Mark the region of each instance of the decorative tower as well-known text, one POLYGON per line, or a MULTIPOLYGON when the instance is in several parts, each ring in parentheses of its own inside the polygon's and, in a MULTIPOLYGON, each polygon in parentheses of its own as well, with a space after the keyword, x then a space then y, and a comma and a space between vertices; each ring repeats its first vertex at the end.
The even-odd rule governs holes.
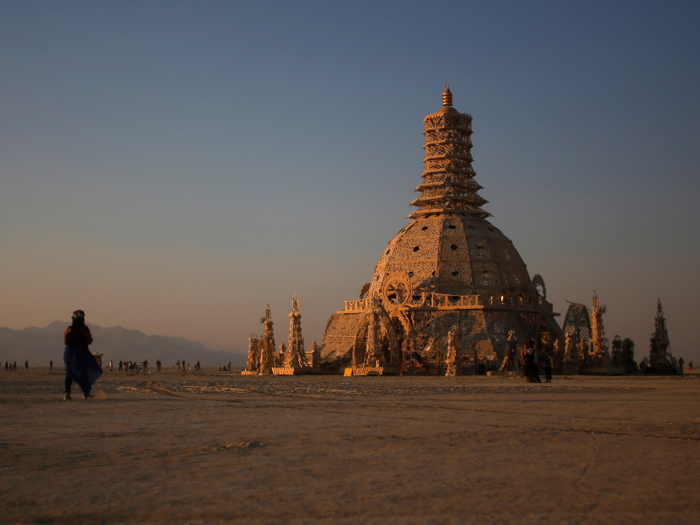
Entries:
POLYGON ((249 347, 247 363, 246 371, 249 372, 257 371, 260 360, 260 343, 258 339, 256 334, 252 334, 249 340, 249 347))
POLYGON ((661 301, 657 299, 657 311, 655 321, 655 330, 650 340, 650 348, 649 367, 644 371, 648 373, 674 374, 683 372, 677 361, 668 350, 670 344, 669 341, 665 317, 661 301))
POLYGON ((329 319, 321 348, 321 359, 361 365, 373 357, 385 356, 384 370, 403 371, 417 361, 414 354, 420 355, 432 372, 441 369, 441 348, 449 343, 449 331, 452 326, 460 336, 462 349, 470 349, 470 354, 483 364, 500 363, 507 353, 507 335, 512 330, 518 340, 554 341, 563 337, 551 304, 547 302, 544 281, 538 274, 532 278, 512 242, 495 226, 486 220, 491 215, 482 208, 487 201, 477 194, 482 187, 474 180, 471 151, 472 117, 453 108, 452 95, 448 86, 443 94, 443 108, 424 118, 425 153, 422 183, 415 189, 420 194, 411 204, 417 208, 408 218, 412 220, 388 243, 376 266, 368 287, 363 287, 359 300, 345 301, 345 307, 329 319))
POLYGON ((491 215, 480 208, 488 202, 476 193, 482 188, 474 179, 476 174, 472 167, 471 143, 472 125, 472 116, 458 112, 452 106, 452 94, 447 83, 443 96, 443 109, 424 118, 425 154, 424 161, 423 182, 415 189, 422 194, 410 204, 419 208, 408 217, 412 219, 436 213, 458 213, 483 218, 491 215))
POLYGON ((260 358, 259 375, 267 375, 272 374, 272 368, 274 360, 275 346, 275 341, 273 329, 273 323, 271 317, 271 311, 268 303, 265 316, 261 321, 264 326, 264 331, 261 337, 260 344, 260 358))
POLYGON ((304 348, 304 341, 302 333, 298 299, 295 293, 292 302, 292 309, 289 315, 290 321, 290 330, 288 342, 289 363, 286 365, 295 368, 306 365, 306 356, 304 348))
POLYGON ((379 299, 375 294, 368 299, 371 304, 370 309, 370 316, 367 333, 367 339, 364 360, 364 365, 370 367, 383 363, 385 360, 381 347, 382 340, 381 325, 381 303, 379 299))
POLYGON ((608 342, 605 334, 603 322, 603 315, 606 311, 606 306, 600 306, 597 294, 594 289, 592 300, 593 306, 591 312, 591 338, 590 342, 593 347, 589 350, 592 358, 597 366, 607 366, 609 361, 608 346, 608 342))

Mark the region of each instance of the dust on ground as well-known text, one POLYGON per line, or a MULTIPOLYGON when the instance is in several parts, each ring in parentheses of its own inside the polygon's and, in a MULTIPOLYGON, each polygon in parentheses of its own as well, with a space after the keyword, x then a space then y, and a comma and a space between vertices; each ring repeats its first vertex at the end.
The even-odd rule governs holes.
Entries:
POLYGON ((94 387, 95 398, 85 401, 74 384, 74 402, 63 402, 63 372, 40 371, 0 373, 0 517, 2 523, 220 523, 261 524, 332 523, 336 524, 657 523, 700 523, 700 377, 660 378, 556 377, 552 385, 527 385, 520 379, 413 377, 341 377, 337 376, 249 377, 227 372, 168 373, 146 377, 107 371, 94 387))

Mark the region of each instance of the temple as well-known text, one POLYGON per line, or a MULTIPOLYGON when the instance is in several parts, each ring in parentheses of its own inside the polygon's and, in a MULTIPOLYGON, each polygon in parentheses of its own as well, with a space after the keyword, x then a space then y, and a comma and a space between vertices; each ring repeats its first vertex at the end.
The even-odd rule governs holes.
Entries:
POLYGON ((477 193, 483 188, 475 179, 476 174, 472 166, 472 117, 452 108, 452 95, 448 85, 443 95, 443 109, 424 118, 425 154, 422 181, 416 190, 420 195, 410 204, 417 208, 408 218, 412 220, 388 244, 379 260, 369 283, 363 287, 359 299, 345 301, 344 308, 330 317, 320 349, 323 362, 351 363, 355 369, 391 373, 405 369, 407 361, 441 372, 458 373, 450 363, 458 362, 461 368, 478 370, 481 365, 499 368, 518 342, 534 339, 539 347, 562 346, 563 336, 551 304, 547 301, 544 280, 538 274, 531 278, 526 266, 511 241, 488 220, 490 214, 482 208, 488 202, 477 193))

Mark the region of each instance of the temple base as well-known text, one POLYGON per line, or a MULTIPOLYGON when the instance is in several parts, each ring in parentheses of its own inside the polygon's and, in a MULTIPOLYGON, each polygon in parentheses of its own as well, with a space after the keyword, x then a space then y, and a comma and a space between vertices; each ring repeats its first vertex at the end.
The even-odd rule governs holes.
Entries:
POLYGON ((682 367, 675 367, 669 366, 667 367, 649 367, 643 370, 644 375, 664 375, 669 376, 678 375, 682 375, 683 371, 682 367))
POLYGON ((616 375, 626 375, 625 367, 621 366, 608 366, 606 367, 585 367, 580 369, 578 373, 581 375, 609 375, 607 376, 616 375))
POLYGON ((321 369, 317 366, 318 367, 273 367, 272 370, 273 375, 287 376, 298 375, 317 375, 321 373, 321 369))
POLYGON ((357 376, 369 376, 392 375, 397 375, 399 372, 399 367, 394 365, 387 364, 377 367, 365 367, 367 366, 352 367, 352 375, 357 376))

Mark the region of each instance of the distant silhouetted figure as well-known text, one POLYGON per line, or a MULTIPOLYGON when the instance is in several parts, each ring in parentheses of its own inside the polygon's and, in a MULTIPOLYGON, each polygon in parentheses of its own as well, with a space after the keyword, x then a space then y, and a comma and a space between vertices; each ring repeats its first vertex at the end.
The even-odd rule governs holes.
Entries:
MULTIPOLYGON (((7 360, 5 363, 5 371, 8 372, 9 370, 9 364, 7 360)), ((692 361, 691 363, 691 368, 692 366, 692 361)))
POLYGON ((25 371, 28 371, 28 360, 25 360, 25 371))
POLYGON ((17 371, 17 364, 15 360, 13 363, 13 371, 17 371))
POLYGON ((123 361, 120 360, 119 364, 117 365, 119 366, 118 370, 121 371, 122 371, 123 361))
POLYGON ((75 381, 83 391, 85 400, 91 397, 90 392, 93 384, 104 373, 87 346, 94 342, 89 329, 85 324, 85 313, 81 310, 76 310, 72 316, 72 325, 65 330, 64 341, 66 345, 64 352, 64 363, 66 372, 64 400, 71 400, 71 383, 75 381))
POLYGON ((162 364, 160 360, 159 359, 156 361, 157 371, 157 372, 161 372, 161 366, 162 364))
POLYGON ((113 371, 113 362, 114 361, 110 360, 109 365, 109 370, 112 371, 113 371))
POLYGON ((50 372, 52 372, 53 366, 53 362, 54 361, 50 360, 50 372))
POLYGON ((543 349, 543 364, 545 375, 545 383, 551 383, 552 379, 552 371, 553 367, 552 354, 551 349, 546 342, 543 349))

